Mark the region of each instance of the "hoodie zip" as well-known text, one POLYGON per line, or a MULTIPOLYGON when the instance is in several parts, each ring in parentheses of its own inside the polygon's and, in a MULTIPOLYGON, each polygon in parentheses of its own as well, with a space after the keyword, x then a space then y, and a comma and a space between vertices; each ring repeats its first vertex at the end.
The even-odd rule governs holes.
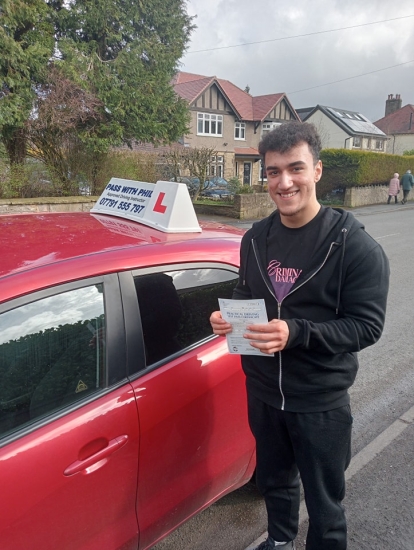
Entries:
MULTIPOLYGON (((264 273, 260 260, 254 236, 251 240, 252 247, 260 274, 269 291, 276 301, 278 308, 278 320, 281 320, 281 307, 284 299, 292 294, 307 283, 317 275, 326 263, 334 246, 343 246, 340 265, 339 280, 336 314, 338 314, 339 308, 340 292, 340 288, 342 277, 342 267, 344 258, 345 244, 345 240, 347 232, 346 227, 341 230, 343 234, 343 243, 332 242, 324 260, 317 270, 307 279, 291 291, 279 302, 268 280, 267 274, 264 273)), ((279 389, 282 399, 282 403, 281 410, 284 410, 285 404, 285 396, 282 387, 283 372, 282 361, 282 355, 280 351, 278 352, 279 358, 279 389)))

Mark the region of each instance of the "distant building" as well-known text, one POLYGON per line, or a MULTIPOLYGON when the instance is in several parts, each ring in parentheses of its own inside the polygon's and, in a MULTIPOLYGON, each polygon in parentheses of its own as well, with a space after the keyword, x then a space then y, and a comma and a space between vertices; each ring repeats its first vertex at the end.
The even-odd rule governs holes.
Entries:
POLYGON ((258 144, 263 135, 282 123, 301 120, 284 92, 254 97, 229 81, 212 76, 206 76, 183 72, 178 72, 173 82, 175 92, 187 101, 191 115, 191 133, 183 137, 182 141, 185 147, 215 147, 216 153, 214 162, 210 167, 210 175, 217 175, 227 179, 237 175, 243 184, 253 185, 262 182, 261 167, 261 158, 258 152, 258 144))
POLYGON ((408 104, 402 107, 402 98, 397 94, 395 99, 391 93, 386 101, 385 116, 381 119, 377 120, 374 124, 389 137, 388 152, 392 154, 402 155, 405 151, 414 149, 414 105, 408 104))
POLYGON ((318 105, 313 107, 295 109, 303 122, 310 122, 315 125, 321 137, 323 148, 341 148, 370 151, 382 153, 386 152, 387 144, 387 136, 380 128, 376 126, 360 113, 339 108, 318 105))

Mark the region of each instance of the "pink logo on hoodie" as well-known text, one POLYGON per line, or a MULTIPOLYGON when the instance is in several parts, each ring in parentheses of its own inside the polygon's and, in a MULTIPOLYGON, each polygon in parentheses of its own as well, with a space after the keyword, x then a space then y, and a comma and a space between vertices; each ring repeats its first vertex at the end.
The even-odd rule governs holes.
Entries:
POLYGON ((296 281, 302 272, 302 269, 286 268, 281 267, 281 262, 274 260, 269 263, 267 270, 269 276, 278 301, 282 301, 289 292, 296 281))

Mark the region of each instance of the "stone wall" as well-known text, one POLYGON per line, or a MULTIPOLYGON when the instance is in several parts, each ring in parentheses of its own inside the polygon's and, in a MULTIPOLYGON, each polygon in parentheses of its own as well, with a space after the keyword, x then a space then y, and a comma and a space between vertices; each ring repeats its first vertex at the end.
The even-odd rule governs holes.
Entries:
POLYGON ((368 186, 348 188, 345 190, 344 205, 346 207, 354 207, 385 203, 388 197, 388 186, 380 185, 371 185, 373 186, 368 186))
POLYGON ((235 206, 237 206, 239 215, 239 219, 260 219, 266 217, 276 209, 275 204, 267 193, 240 194, 235 196, 235 206))
POLYGON ((0 199, 0 214, 31 213, 58 212, 68 212, 89 211, 94 205, 98 197, 91 197, 58 197, 36 198, 14 199, 0 199))
MULTIPOLYGON (((0 199, 0 214, 17 213, 67 212, 88 211, 92 208, 99 197, 49 197, 47 198, 19 199, 0 199)), ((261 219, 269 215, 276 208, 268 193, 236 194, 233 204, 201 205, 195 205, 196 212, 214 215, 220 215, 243 220, 261 219)), ((386 203, 388 196, 388 186, 380 185, 346 189, 344 201, 344 206, 349 208, 369 205, 386 203)), ((402 199, 402 191, 400 195, 402 199)))
POLYGON ((235 203, 227 205, 223 204, 213 205, 207 205, 195 204, 195 210, 196 212, 209 215, 220 215, 243 220, 261 219, 267 216, 275 210, 275 205, 267 193, 255 193, 253 194, 247 194, 235 195, 234 202, 235 203))
POLYGON ((228 205, 219 203, 221 204, 213 205, 195 204, 194 207, 196 214, 202 214, 216 216, 222 216, 239 219, 239 213, 237 209, 234 204, 228 204, 228 205))
MULTIPOLYGON (((52 197, 48 198, 18 199, 0 199, 0 214, 19 213, 67 212, 89 211, 94 205, 96 201, 99 197, 52 197)), ((251 194, 235 195, 234 203, 213 205, 195 205, 196 212, 214 215, 220 215, 238 219, 257 219, 265 217, 271 213, 275 208, 273 201, 270 199, 267 193, 257 193, 251 194)))

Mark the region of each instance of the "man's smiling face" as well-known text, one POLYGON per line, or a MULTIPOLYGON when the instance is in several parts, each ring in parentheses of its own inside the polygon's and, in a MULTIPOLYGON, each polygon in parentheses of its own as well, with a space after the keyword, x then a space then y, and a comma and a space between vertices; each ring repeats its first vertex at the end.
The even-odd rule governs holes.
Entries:
POLYGON ((312 154, 307 143, 303 142, 283 153, 276 151, 268 151, 265 156, 265 162, 269 194, 280 212, 282 223, 289 227, 301 227, 313 219, 321 208, 316 198, 316 183, 322 175, 322 164, 319 160, 315 166, 312 154))

